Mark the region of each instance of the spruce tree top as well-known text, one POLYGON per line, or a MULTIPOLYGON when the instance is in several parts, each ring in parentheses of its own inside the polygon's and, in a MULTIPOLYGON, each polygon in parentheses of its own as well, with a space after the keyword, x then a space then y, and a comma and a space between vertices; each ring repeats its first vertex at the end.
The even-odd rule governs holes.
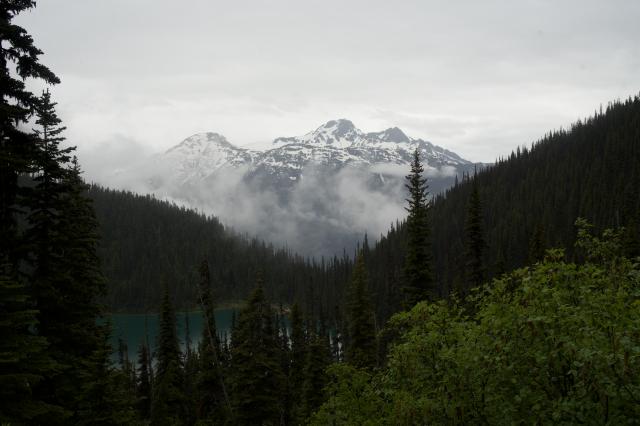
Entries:
POLYGON ((57 76, 46 67, 38 62, 38 58, 43 52, 34 46, 32 38, 25 29, 12 23, 15 16, 21 12, 35 7, 35 1, 31 0, 0 1, 0 126, 8 125, 12 126, 12 122, 25 121, 34 111, 39 101, 25 86, 24 80, 28 78, 40 79, 49 84, 56 84, 60 82, 57 76), (15 71, 20 80, 9 73, 8 63, 15 63, 15 71), (8 102, 9 98, 15 102, 8 102))
POLYGON ((411 166, 411 172, 406 178, 407 182, 406 187, 409 192, 408 204, 407 231, 407 249, 403 274, 405 303, 408 308, 420 301, 434 296, 435 292, 432 274, 432 255, 430 241, 429 208, 430 204, 428 200, 428 187, 426 179, 422 175, 424 169, 421 163, 419 152, 416 148, 411 166))
POLYGON ((411 164, 411 169, 410 174, 406 176, 407 183, 405 185, 409 192, 409 198, 405 200, 408 202, 408 207, 404 207, 410 214, 426 206, 427 201, 428 189, 427 180, 421 175, 425 172, 421 162, 419 151, 416 149, 413 154, 413 160, 411 164))

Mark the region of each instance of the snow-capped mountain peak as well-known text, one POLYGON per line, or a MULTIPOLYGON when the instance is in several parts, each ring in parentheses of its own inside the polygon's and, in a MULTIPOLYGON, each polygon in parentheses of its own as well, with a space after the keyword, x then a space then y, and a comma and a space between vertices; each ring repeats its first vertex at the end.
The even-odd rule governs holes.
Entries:
POLYGON ((312 240, 327 250, 339 249, 353 241, 367 229, 362 220, 372 206, 387 211, 384 221, 384 227, 401 212, 405 197, 404 182, 416 149, 420 152, 431 194, 439 193, 452 185, 456 176, 473 172, 475 165, 454 153, 425 140, 412 138, 395 126, 378 132, 363 133, 349 119, 330 120, 303 136, 277 138, 271 148, 262 151, 245 149, 234 145, 219 133, 200 133, 190 136, 174 147, 130 171, 127 185, 146 188, 156 195, 199 208, 209 209, 224 220, 244 231, 253 230, 267 239, 287 241, 291 232, 302 232, 305 243, 312 240), (374 202, 361 197, 366 193, 374 202), (287 223, 280 226, 278 220, 287 223))
POLYGON ((205 133, 200 133, 192 135, 184 140, 179 144, 169 149, 167 153, 174 151, 181 151, 185 150, 202 152, 213 149, 215 146, 226 147, 232 146, 223 135, 213 132, 207 132, 205 133))
POLYGON ((434 173, 446 174, 447 179, 472 167, 472 163, 447 150, 424 140, 409 137, 400 129, 395 126, 379 132, 364 133, 348 119, 330 120, 305 135, 294 137, 283 137, 275 139, 272 148, 265 151, 254 151, 237 147, 220 134, 213 132, 194 134, 155 159, 175 171, 171 179, 183 185, 215 178, 218 172, 228 167, 246 169, 247 179, 262 183, 271 182, 273 186, 285 189, 300 181, 307 166, 313 165, 316 170, 322 169, 326 173, 332 173, 345 167, 365 169, 370 168, 380 169, 382 165, 408 166, 416 149, 421 153, 425 168, 434 173))
POLYGON ((405 143, 411 142, 411 140, 402 130, 397 127, 392 127, 380 132, 369 133, 366 135, 367 141, 375 143, 382 142, 405 143))
POLYGON ((274 140, 274 145, 283 145, 295 143, 301 144, 320 145, 326 145, 338 148, 345 148, 363 139, 364 135, 350 120, 343 119, 329 121, 310 132, 302 136, 294 137, 282 137, 274 140))
POLYGON ((350 120, 344 119, 338 119, 329 121, 318 128, 314 133, 323 133, 332 135, 338 138, 347 137, 353 134, 359 134, 361 133, 354 125, 350 120))
POLYGON ((238 166, 251 163, 254 152, 234 146, 224 136, 214 132, 193 134, 174 147, 166 151, 158 160, 168 162, 176 172, 176 177, 181 183, 205 178, 225 166, 238 166))
POLYGON ((395 144, 405 144, 404 149, 409 149, 408 144, 422 140, 415 140, 407 136, 402 130, 397 127, 392 127, 379 132, 375 132, 365 133, 356 127, 350 120, 343 119, 329 121, 310 132, 304 135, 295 137, 282 137, 274 140, 274 146, 281 146, 291 144, 299 144, 311 146, 325 146, 343 149, 350 148, 361 148, 369 146, 386 149, 399 149, 395 144))

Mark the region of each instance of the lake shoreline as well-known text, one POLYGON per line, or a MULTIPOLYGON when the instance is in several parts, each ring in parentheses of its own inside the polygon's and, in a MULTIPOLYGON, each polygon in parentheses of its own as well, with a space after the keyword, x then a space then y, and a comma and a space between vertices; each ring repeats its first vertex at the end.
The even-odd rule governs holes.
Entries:
MULTIPOLYGON (((120 315, 154 315, 158 313, 159 309, 150 310, 143 311, 139 310, 110 310, 105 312, 103 316, 120 315)), ((214 310, 234 310, 239 311, 246 305, 246 301, 230 301, 220 303, 215 306, 214 310)), ((175 309, 176 315, 182 313, 198 313, 203 310, 198 305, 185 309, 175 309)), ((284 312, 288 314, 290 310, 290 306, 283 304, 282 308, 284 312)), ((275 312, 280 312, 280 305, 271 305, 275 312)))
MULTIPOLYGON (((143 315, 156 314, 159 312, 159 308, 154 309, 142 310, 133 309, 135 310, 126 310, 128 309, 118 310, 120 309, 106 311, 104 315, 143 315)), ((240 310, 244 306, 245 302, 241 301, 231 301, 229 302, 223 302, 216 305, 215 306, 214 310, 225 310, 229 309, 240 310)), ((192 313, 201 312, 200 306, 195 305, 186 309, 182 308, 175 310, 176 314, 185 312, 192 313)))

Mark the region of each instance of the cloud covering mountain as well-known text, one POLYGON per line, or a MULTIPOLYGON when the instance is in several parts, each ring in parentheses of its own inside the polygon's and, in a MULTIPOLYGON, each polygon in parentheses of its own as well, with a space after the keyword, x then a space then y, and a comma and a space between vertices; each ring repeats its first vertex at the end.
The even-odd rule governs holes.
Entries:
POLYGON ((412 138, 396 127, 377 132, 364 133, 348 120, 331 120, 303 136, 276 138, 271 148, 263 151, 251 150, 235 146, 219 133, 202 133, 191 136, 162 154, 155 155, 128 169, 117 173, 109 179, 111 185, 144 193, 148 193, 216 215, 226 224, 236 229, 311 256, 341 254, 343 249, 352 250, 366 232, 374 238, 386 231, 392 222, 404 217, 404 177, 408 172, 414 149, 421 153, 431 193, 438 193, 453 184, 455 177, 470 172, 477 166, 454 153, 425 140, 412 138))

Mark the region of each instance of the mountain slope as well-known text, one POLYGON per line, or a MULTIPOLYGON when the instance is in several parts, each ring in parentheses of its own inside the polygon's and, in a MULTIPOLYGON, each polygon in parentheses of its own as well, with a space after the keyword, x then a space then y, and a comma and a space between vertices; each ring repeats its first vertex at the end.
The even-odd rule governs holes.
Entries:
MULTIPOLYGON (((164 283, 168 285, 179 309, 193 308, 197 303, 198 266, 205 258, 209 262, 215 299, 220 302, 243 300, 255 284, 259 272, 268 284, 266 291, 272 300, 289 302, 295 299, 302 301, 308 298, 306 291, 311 281, 324 288, 327 282, 342 282, 348 280, 349 259, 334 259, 321 265, 313 263, 297 255, 236 233, 226 228, 215 218, 147 196, 107 189, 94 185, 89 190, 100 226, 101 239, 99 252, 108 287, 106 303, 113 311, 154 311, 159 304, 164 283)), ((331 292, 322 290, 325 295, 331 292)))
POLYGON ((203 180, 212 179, 219 170, 231 167, 247 167, 249 171, 248 175, 253 178, 257 177, 287 187, 290 181, 296 181, 302 178, 303 171, 310 166, 327 167, 331 172, 346 166, 357 167, 370 167, 376 165, 408 165, 415 148, 420 151, 426 167, 434 177, 439 177, 439 172, 451 178, 456 174, 460 175, 472 169, 473 163, 463 159, 456 154, 422 139, 414 139, 407 136, 397 127, 374 133, 364 133, 355 127, 350 120, 341 119, 327 122, 313 131, 298 137, 283 137, 273 140, 273 148, 263 151, 253 151, 237 147, 228 142, 224 137, 216 133, 202 133, 191 136, 162 155, 154 157, 157 162, 166 162, 175 168, 175 177, 178 183, 196 185, 203 180))
MULTIPOLYGON (((578 216, 585 217, 599 228, 623 225, 628 227, 626 241, 630 254, 640 240, 640 104, 639 97, 611 105, 605 111, 567 131, 554 132, 537 142, 531 150, 518 150, 492 167, 480 172, 474 180, 478 186, 482 203, 484 232, 487 245, 485 261, 490 276, 523 265, 527 260, 530 241, 536 227, 541 226, 547 247, 571 247, 575 239, 574 222, 578 216)), ((352 262, 342 257, 314 265, 286 251, 280 251, 255 241, 239 237, 222 226, 217 220, 152 198, 93 187, 90 194, 94 199, 103 237, 101 255, 109 283, 111 306, 120 309, 141 309, 155 305, 164 279, 174 289, 181 306, 192 305, 196 266, 204 256, 211 262, 218 299, 231 300, 243 297, 252 285, 257 270, 264 269, 266 287, 272 300, 303 302, 309 312, 333 312, 342 299, 344 286, 348 283, 352 262)), ((443 296, 455 287, 464 285, 464 224, 472 181, 463 181, 434 200, 432 216, 434 268, 436 280, 443 296)), ((380 324, 400 307, 400 288, 406 237, 405 225, 398 221, 372 249, 365 245, 365 257, 380 324)), ((384 208, 375 199, 367 214, 374 215, 376 209, 384 208)), ((299 244, 311 244, 304 237, 299 244)))
MULTIPOLYGON (((432 213, 432 233, 435 276, 442 295, 465 286, 464 272, 465 222, 469 197, 474 183, 478 186, 482 205, 484 234, 486 245, 484 261, 489 278, 527 263, 531 241, 537 228, 542 230, 543 242, 546 247, 566 247, 569 256, 577 255, 573 248, 575 237, 574 223, 578 217, 583 217, 600 229, 610 227, 627 226, 625 241, 629 254, 639 255, 640 233, 640 96, 622 102, 613 103, 587 120, 573 125, 571 129, 552 132, 534 144, 531 149, 518 149, 507 158, 501 159, 493 166, 482 171, 472 180, 462 182, 434 199, 432 213)), ((373 292, 383 296, 377 301, 382 305, 399 296, 394 290, 398 288, 402 268, 406 231, 404 224, 399 224, 377 244, 370 257, 370 263, 373 292)))
POLYGON ((276 138, 269 150, 257 151, 236 147, 216 132, 193 135, 163 154, 157 155, 141 166, 120 176, 121 188, 147 193, 213 214, 239 231, 254 235, 278 245, 286 245, 305 255, 327 256, 353 249, 357 240, 366 232, 377 235, 385 231, 390 223, 404 214, 404 180, 413 151, 417 149, 422 155, 432 194, 438 193, 451 186, 456 178, 472 172, 478 166, 443 148, 424 140, 409 137, 397 128, 365 134, 346 119, 330 121, 303 136, 276 138), (370 211, 377 206, 374 215, 370 211))
POLYGON ((215 171, 227 166, 239 166, 252 161, 252 156, 250 151, 236 147, 227 141, 225 137, 216 133, 204 133, 191 136, 178 145, 168 150, 158 161, 166 161, 173 165, 175 173, 175 178, 184 183, 205 178, 215 171))

